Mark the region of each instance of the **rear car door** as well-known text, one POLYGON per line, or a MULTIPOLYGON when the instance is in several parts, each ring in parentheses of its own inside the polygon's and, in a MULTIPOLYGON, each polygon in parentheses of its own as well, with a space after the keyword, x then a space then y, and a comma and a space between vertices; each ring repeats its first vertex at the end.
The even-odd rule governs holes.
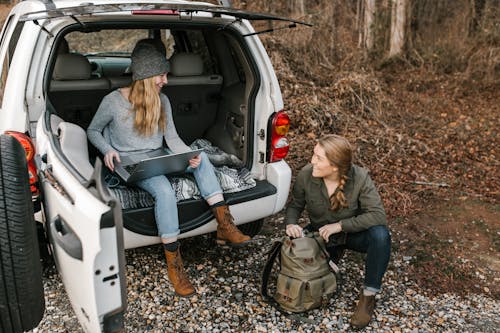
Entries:
POLYGON ((46 142, 42 159, 40 174, 43 191, 44 212, 46 228, 57 267, 77 318, 86 332, 123 332, 123 317, 126 307, 126 286, 122 220, 120 204, 109 193, 101 176, 101 166, 99 162, 94 173, 89 180, 83 180, 58 150, 53 148, 57 145, 57 140, 41 130, 39 125, 37 132, 38 142, 46 142))

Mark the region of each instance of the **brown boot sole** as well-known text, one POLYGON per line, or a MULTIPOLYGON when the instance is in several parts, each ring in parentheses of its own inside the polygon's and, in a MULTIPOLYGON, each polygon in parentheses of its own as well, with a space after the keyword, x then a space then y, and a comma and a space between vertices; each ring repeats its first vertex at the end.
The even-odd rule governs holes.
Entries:
POLYGON ((188 294, 184 294, 184 295, 179 293, 175 291, 175 294, 180 297, 187 298, 195 295, 196 294, 196 290, 192 291, 194 292, 188 294))
POLYGON ((217 238, 216 241, 217 245, 222 246, 227 246, 237 248, 245 247, 247 245, 251 242, 251 239, 238 243, 234 243, 227 241, 229 240, 221 239, 217 238))

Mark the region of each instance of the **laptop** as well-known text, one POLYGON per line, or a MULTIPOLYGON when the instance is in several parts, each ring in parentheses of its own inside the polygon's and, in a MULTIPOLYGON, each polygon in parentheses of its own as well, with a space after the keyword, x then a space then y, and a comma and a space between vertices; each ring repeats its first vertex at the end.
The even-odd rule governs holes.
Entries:
POLYGON ((120 157, 122 163, 115 163, 115 173, 119 175, 125 182, 132 183, 147 178, 160 175, 168 175, 184 173, 189 164, 189 160, 198 155, 204 150, 200 149, 194 150, 188 152, 173 154, 167 154, 163 148, 146 153, 143 153, 120 157))

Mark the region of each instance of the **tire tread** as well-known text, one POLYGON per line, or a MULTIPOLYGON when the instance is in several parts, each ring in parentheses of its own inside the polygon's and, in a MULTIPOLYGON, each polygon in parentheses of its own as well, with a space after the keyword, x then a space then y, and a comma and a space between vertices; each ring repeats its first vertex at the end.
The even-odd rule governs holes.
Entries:
POLYGON ((28 172, 23 148, 13 137, 1 134, 0 139, 0 332, 22 332, 37 326, 44 312, 44 304, 43 287, 41 277, 41 268, 35 222, 33 214, 33 206, 28 181, 28 172))

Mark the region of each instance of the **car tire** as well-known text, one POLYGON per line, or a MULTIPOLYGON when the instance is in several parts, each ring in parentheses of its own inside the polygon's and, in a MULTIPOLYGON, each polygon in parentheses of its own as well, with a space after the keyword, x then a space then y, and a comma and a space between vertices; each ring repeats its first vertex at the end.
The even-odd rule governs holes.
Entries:
POLYGON ((45 307, 39 250, 36 229, 33 212, 33 205, 29 185, 27 165, 24 149, 16 139, 8 135, 0 135, 0 142, 0 332, 22 332, 36 327, 42 318, 45 307))
POLYGON ((263 219, 259 219, 259 220, 254 221, 244 224, 238 226, 241 232, 251 237, 253 237, 257 235, 261 230, 263 226, 263 219))

